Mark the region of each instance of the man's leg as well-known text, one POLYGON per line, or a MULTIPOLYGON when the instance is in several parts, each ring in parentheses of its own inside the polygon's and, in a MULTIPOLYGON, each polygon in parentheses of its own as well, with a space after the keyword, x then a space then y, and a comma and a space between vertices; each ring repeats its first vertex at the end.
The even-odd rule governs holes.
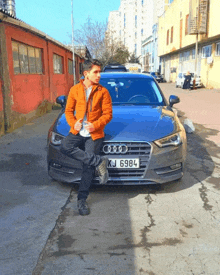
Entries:
POLYGON ((85 138, 79 135, 75 135, 71 133, 69 133, 67 137, 64 139, 63 140, 61 146, 61 152, 69 157, 82 162, 88 165, 94 166, 96 167, 97 166, 101 163, 101 159, 100 155, 96 155, 94 152, 94 150, 91 150, 85 151, 79 148, 80 145, 84 144, 85 140, 86 142, 85 138))
MULTIPOLYGON (((83 165, 83 169, 81 181, 78 192, 78 200, 85 199, 87 199, 89 193, 89 189, 94 176, 95 168, 96 167, 84 163, 83 165)), ((99 155, 103 142, 104 138, 99 139, 95 140, 92 140, 92 138, 84 138, 86 139, 85 144, 85 152, 89 154, 87 155, 96 154, 94 155, 99 155)))

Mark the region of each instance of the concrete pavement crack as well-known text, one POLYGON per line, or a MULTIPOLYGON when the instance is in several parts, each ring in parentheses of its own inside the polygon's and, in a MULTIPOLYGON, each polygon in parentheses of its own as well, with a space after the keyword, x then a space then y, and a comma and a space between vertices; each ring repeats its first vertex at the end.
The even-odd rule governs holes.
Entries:
POLYGON ((53 228, 50 233, 43 248, 41 253, 40 254, 36 265, 32 273, 32 275, 40 275, 44 269, 44 267, 42 263, 47 259, 49 255, 48 254, 46 248, 48 244, 53 237, 55 233, 54 233, 59 224, 61 224, 64 222, 63 217, 63 212, 66 208, 67 206, 70 202, 73 196, 72 193, 72 188, 70 191, 70 194, 65 203, 63 207, 61 207, 61 212, 58 217, 53 228))

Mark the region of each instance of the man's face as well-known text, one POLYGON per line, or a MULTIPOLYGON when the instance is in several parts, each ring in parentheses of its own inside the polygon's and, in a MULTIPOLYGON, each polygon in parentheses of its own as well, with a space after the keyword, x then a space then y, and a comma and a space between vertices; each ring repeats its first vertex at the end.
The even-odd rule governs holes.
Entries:
POLYGON ((101 67, 96 65, 94 65, 90 71, 86 71, 85 74, 85 78, 91 82, 91 84, 98 84, 101 76, 100 74, 101 72, 101 67))

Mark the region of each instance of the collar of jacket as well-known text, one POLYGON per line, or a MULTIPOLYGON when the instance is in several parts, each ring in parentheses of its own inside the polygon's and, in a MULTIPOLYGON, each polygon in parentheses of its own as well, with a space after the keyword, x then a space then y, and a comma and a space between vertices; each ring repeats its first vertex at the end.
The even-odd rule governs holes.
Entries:
MULTIPOLYGON (((101 85, 99 84, 93 84, 92 90, 91 93, 95 91, 96 90, 101 88, 101 85)), ((81 83, 85 91, 86 88, 84 84, 84 80, 82 79, 80 79, 80 83, 81 83)))

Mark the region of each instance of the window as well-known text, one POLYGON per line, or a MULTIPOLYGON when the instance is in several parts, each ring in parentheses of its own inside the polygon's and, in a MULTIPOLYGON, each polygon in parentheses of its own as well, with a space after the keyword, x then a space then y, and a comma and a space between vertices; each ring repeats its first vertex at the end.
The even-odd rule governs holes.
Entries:
POLYGON ((126 27, 126 15, 124 13, 124 27, 126 27))
POLYGON ((193 49, 192 52, 192 59, 195 59, 195 49, 193 49))
POLYGON ((187 51, 183 53, 183 61, 188 61, 190 57, 190 51, 187 51))
POLYGON ((135 44, 135 58, 137 54, 137 44, 135 44))
POLYGON ((43 73, 42 66, 42 51, 41 49, 32 47, 18 42, 12 41, 13 61, 14 73, 17 74, 41 74, 43 73))
POLYGON ((53 62, 54 74, 63 74, 63 57, 56 54, 53 54, 53 62))
POLYGON ((206 58, 211 56, 212 47, 213 46, 209 45, 202 48, 202 58, 206 58))
POLYGON ((68 70, 69 74, 73 75, 71 74, 73 74, 73 61, 69 59, 68 60, 68 70))
POLYGON ((137 15, 135 15, 135 26, 137 29, 137 15))
POLYGON ((14 72, 15 74, 19 74, 21 72, 20 67, 19 60, 19 56, 18 43, 12 42, 13 59, 14 72))
POLYGON ((79 71, 81 75, 83 72, 83 64, 81 62, 79 65, 79 71))
POLYGON ((141 30, 141 36, 143 36, 143 27, 141 30))
POLYGON ((190 14, 186 15, 185 28, 185 35, 188 35, 189 33, 188 29, 189 27, 189 15, 190 14))
POLYGON ((173 43, 173 25, 171 28, 171 34, 170 43, 173 43))
POLYGON ((144 0, 142 0, 142 7, 144 4, 144 0))
POLYGON ((220 56, 220 42, 218 43, 216 43, 216 50, 215 54, 216 56, 220 56))
POLYGON ((183 60, 183 53, 180 53, 179 57, 179 61, 182 62, 183 60))
POLYGON ((167 30, 167 45, 169 45, 169 30, 167 30))

